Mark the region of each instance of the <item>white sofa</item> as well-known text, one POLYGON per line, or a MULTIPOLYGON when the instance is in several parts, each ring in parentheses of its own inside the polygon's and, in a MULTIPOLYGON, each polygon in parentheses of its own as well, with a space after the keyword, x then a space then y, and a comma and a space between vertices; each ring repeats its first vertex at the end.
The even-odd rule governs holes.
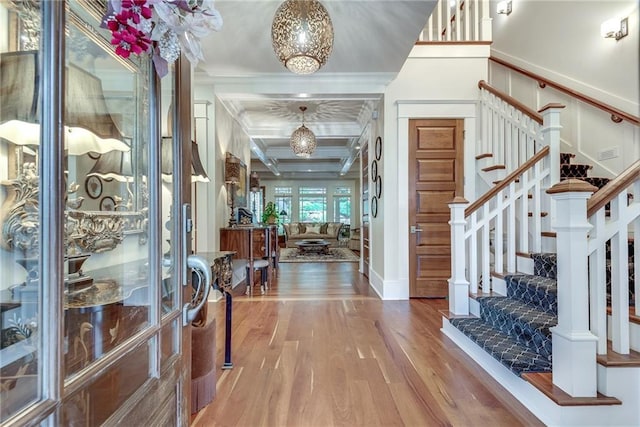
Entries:
POLYGON ((315 223, 303 222, 293 222, 289 224, 283 224, 285 232, 285 239, 286 247, 293 248, 297 247, 295 243, 302 240, 313 239, 322 239, 327 241, 330 243, 330 247, 337 247, 339 244, 338 238, 342 227, 342 223, 336 222, 315 223))

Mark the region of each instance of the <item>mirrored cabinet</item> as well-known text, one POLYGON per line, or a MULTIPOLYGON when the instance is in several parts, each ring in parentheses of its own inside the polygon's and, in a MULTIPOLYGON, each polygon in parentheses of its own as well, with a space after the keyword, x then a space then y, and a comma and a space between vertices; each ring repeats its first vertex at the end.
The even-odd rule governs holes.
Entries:
POLYGON ((174 252, 171 242, 178 238, 171 218, 175 190, 180 182, 162 183, 162 120, 175 102, 175 71, 172 66, 162 80, 155 73, 149 56, 122 57, 115 52, 110 31, 99 26, 107 6, 106 1, 76 1, 0 0, 0 422, 51 422, 58 425, 96 425, 125 418, 132 407, 143 404, 150 388, 169 405, 154 417, 163 423, 175 423, 178 415, 176 392, 180 361, 180 288, 173 264, 174 252))

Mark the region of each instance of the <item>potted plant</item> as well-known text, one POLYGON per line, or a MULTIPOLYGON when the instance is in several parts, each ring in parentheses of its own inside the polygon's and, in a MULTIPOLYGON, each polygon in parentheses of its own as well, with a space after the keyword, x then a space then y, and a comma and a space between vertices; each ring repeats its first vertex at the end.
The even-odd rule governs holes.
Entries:
POLYGON ((274 202, 268 202, 266 205, 262 214, 262 222, 265 223, 271 224, 275 224, 278 219, 279 219, 279 215, 275 205, 274 202))

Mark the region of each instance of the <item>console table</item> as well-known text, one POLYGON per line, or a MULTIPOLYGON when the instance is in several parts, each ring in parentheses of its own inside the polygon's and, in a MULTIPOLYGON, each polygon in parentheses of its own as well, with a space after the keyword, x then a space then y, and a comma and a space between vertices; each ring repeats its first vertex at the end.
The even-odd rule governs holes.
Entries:
POLYGON ((221 250, 236 252, 236 259, 246 259, 249 269, 249 294, 252 295, 252 291, 254 280, 254 260, 266 259, 270 260, 268 270, 269 268, 268 281, 270 286, 271 282, 271 275, 273 266, 271 260, 278 251, 277 244, 277 227, 274 225, 267 225, 263 226, 242 226, 220 229, 220 246, 221 250))

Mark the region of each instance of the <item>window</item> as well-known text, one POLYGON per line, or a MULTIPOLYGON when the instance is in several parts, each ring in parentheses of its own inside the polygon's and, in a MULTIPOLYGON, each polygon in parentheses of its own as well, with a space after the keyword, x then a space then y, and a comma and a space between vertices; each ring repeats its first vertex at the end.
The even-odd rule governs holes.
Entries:
POLYGON ((333 200, 334 202, 333 217, 334 215, 333 221, 348 224, 350 223, 351 215, 351 187, 337 187, 335 191, 333 200))
POLYGON ((275 187, 275 192, 274 201, 280 215, 280 223, 291 223, 292 207, 292 187, 275 187))
POLYGON ((260 190, 257 192, 251 192, 249 198, 250 206, 252 214, 253 214, 254 222, 258 222, 258 223, 262 221, 262 215, 264 208, 263 204, 264 198, 264 187, 260 187, 260 190))
POLYGON ((349 224, 351 217, 351 196, 334 196, 334 221, 349 224))
POLYGON ((299 192, 299 220, 303 222, 322 222, 326 221, 327 204, 326 187, 300 187, 299 192))

